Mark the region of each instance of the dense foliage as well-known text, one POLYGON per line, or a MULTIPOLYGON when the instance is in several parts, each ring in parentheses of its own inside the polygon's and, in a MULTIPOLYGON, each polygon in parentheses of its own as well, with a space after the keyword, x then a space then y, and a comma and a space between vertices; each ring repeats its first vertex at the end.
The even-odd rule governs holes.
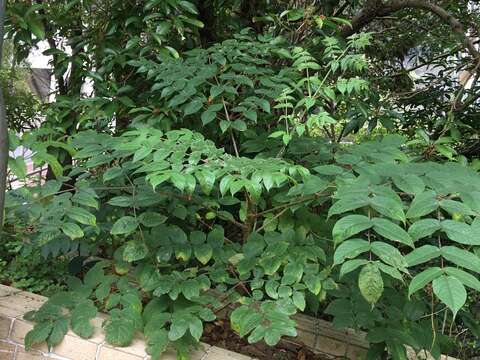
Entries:
MULTIPOLYGON (((463 354, 479 350, 478 302, 480 290, 480 179, 475 159, 464 151, 476 136, 475 128, 456 118, 476 109, 475 81, 470 89, 462 86, 454 100, 467 100, 448 109, 432 102, 435 114, 416 97, 409 103, 394 94, 404 83, 389 84, 378 73, 379 66, 395 63, 394 49, 378 46, 378 34, 354 31, 367 27, 354 16, 351 22, 340 17, 359 10, 367 17, 374 1, 306 3, 294 7, 282 2, 207 1, 110 1, 14 1, 9 5, 8 34, 16 45, 16 58, 21 61, 39 41, 47 41, 58 88, 55 101, 42 108, 43 124, 28 132, 11 131, 11 151, 21 145, 33 151, 33 162, 49 168, 46 181, 38 185, 30 184, 8 191, 3 235, 10 268, 24 282, 24 277, 11 264, 42 255, 62 274, 71 274, 44 306, 26 316, 37 324, 24 340, 27 348, 45 340, 50 348, 61 342, 69 327, 82 338, 93 336, 92 320, 99 310, 110 313, 103 325, 108 343, 127 347, 138 333, 143 333, 151 356, 156 359, 171 345, 177 350, 178 358, 183 360, 202 337, 204 323, 214 321, 227 304, 236 307, 229 317, 232 329, 252 343, 276 344, 285 336, 297 336, 293 315, 299 312, 333 320, 334 325, 367 331, 370 344, 369 359, 406 359, 406 345, 418 352, 428 351, 437 359, 441 353, 463 354)), ((425 45, 407 28, 402 56, 425 45)), ((23 180, 27 177, 23 157, 9 158, 10 171, 23 180)), ((51 290, 49 271, 38 287, 12 279, 2 280, 37 291, 51 290)), ((474 55, 465 39, 469 54, 458 61, 468 67, 474 55)), ((408 20, 419 15, 399 7, 400 15, 408 20)), ((445 36, 445 43, 460 51, 458 40, 445 36)), ((441 91, 457 85, 445 75, 441 91)), ((451 13, 467 13, 470 5, 467 1, 451 13)), ((18 269, 36 269, 36 260, 18 269)), ((387 8, 375 7, 374 17, 391 8, 387 8)))
POLYGON ((0 72, 0 83, 5 97, 6 117, 8 121, 10 129, 17 132, 21 132, 38 126, 41 111, 40 106, 40 101, 37 99, 29 88, 27 80, 29 74, 25 67, 28 64, 16 64, 13 60, 13 45, 9 42, 4 45, 2 68, 0 72))

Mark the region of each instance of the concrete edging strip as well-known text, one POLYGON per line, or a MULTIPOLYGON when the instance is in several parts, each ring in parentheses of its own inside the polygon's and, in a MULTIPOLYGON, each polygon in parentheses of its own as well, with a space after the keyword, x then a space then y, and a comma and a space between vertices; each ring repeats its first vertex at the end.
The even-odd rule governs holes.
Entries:
MULTIPOLYGON (((39 308, 48 298, 20 290, 0 284, 0 360, 42 360, 47 359, 70 360, 146 360, 150 358, 145 351, 145 343, 141 337, 137 337, 129 347, 112 347, 105 342, 104 334, 101 327, 106 315, 101 315, 94 319, 95 333, 91 339, 82 339, 71 331, 68 332, 63 342, 55 347, 49 353, 46 344, 39 345, 27 353, 23 345, 26 334, 34 325, 22 318, 25 313, 39 308)), ((359 333, 349 329, 341 330, 334 329, 331 323, 300 314, 295 316, 297 324, 298 336, 293 339, 284 339, 284 343, 300 344, 317 353, 333 358, 344 357, 354 360, 364 359, 369 346, 364 333, 359 333)), ((199 348, 191 354, 191 360, 250 360, 253 358, 217 347, 202 343, 199 348)), ((176 354, 171 350, 162 355, 161 360, 176 360, 176 354)), ((410 360, 423 359, 426 357, 417 357, 414 353, 409 355, 410 360)), ((451 357, 442 356, 443 360, 457 360, 451 357)))

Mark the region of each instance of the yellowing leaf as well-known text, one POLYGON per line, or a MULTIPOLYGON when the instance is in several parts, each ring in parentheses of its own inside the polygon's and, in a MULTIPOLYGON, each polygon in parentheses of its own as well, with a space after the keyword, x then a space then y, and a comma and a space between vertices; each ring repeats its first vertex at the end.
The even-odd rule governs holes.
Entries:
POLYGON ((359 274, 358 285, 361 293, 367 302, 373 305, 379 300, 383 292, 384 288, 383 280, 380 271, 377 266, 377 265, 373 263, 369 263, 363 267, 359 274))

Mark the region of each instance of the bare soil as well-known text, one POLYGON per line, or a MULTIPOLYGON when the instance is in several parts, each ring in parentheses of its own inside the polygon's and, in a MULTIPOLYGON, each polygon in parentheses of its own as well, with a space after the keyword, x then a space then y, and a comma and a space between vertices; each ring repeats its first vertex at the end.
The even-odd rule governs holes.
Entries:
POLYGON ((271 347, 263 342, 253 344, 249 344, 247 340, 242 338, 231 329, 229 322, 220 319, 212 323, 205 324, 204 334, 201 341, 209 344, 262 360, 330 360, 333 358, 315 354, 305 347, 285 341, 280 342, 277 346, 271 347))

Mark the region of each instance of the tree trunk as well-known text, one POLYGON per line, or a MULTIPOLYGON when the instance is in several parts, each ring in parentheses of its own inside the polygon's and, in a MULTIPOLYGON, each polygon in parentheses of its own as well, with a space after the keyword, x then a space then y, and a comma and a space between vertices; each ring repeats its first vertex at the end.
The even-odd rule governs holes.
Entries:
MULTIPOLYGON (((0 232, 3 227, 4 215, 4 209, 6 190, 7 170, 9 154, 9 145, 7 121, 5 114, 5 107, 2 89, 0 86, 0 232)), ((0 0, 0 70, 1 68, 4 31, 5 0, 0 0)), ((1 232, 0 237, 1 239, 1 232)))

